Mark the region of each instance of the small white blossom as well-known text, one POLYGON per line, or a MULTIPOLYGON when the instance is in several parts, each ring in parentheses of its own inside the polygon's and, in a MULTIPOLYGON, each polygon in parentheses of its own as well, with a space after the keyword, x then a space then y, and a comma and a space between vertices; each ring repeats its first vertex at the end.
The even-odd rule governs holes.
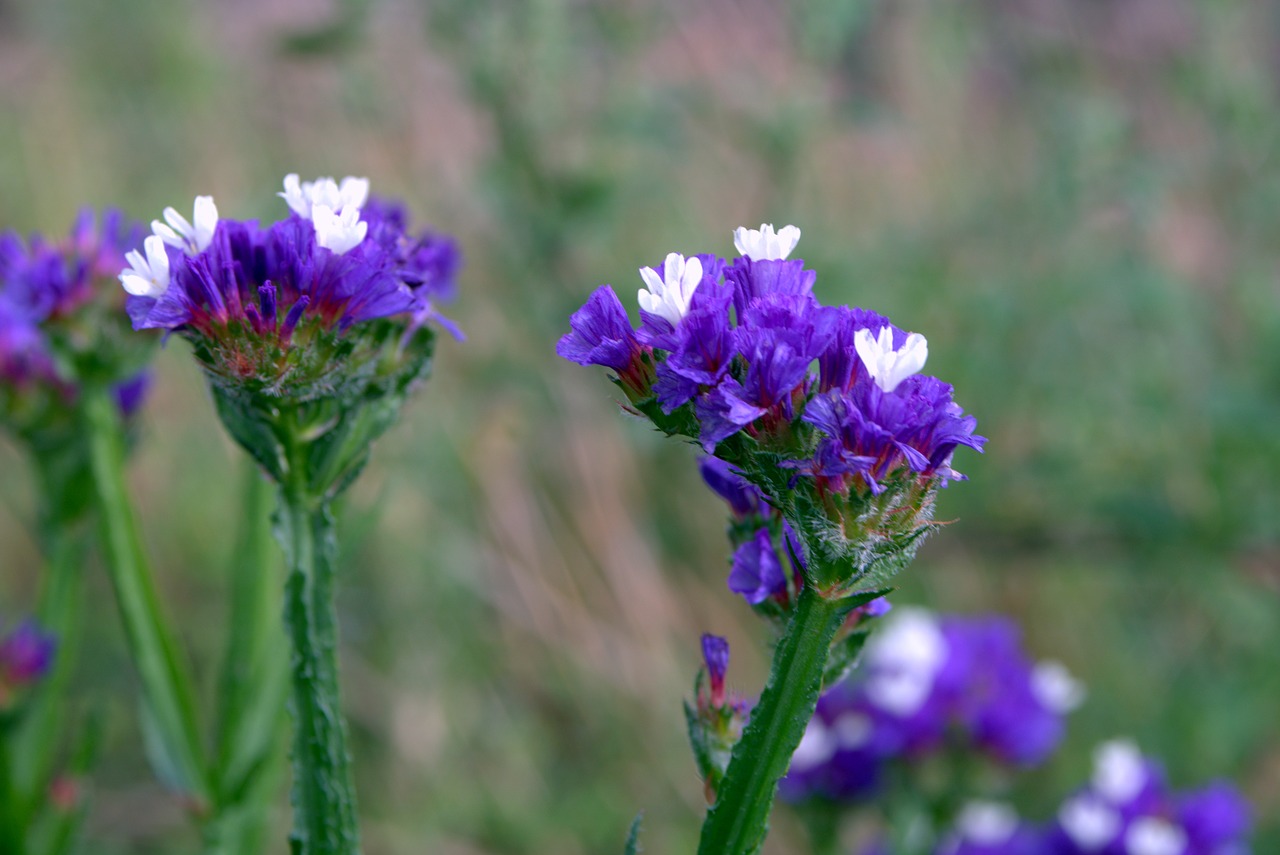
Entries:
POLYGON ((1137 818, 1131 825, 1125 835, 1125 845, 1129 855, 1182 855, 1186 849, 1187 839, 1185 832, 1180 828, 1161 818, 1148 816, 1137 818))
POLYGON ((1098 793, 1113 804, 1122 805, 1130 801, 1140 793, 1147 780, 1147 774, 1141 753, 1136 744, 1128 740, 1112 740, 1101 745, 1095 750, 1092 786, 1098 793))
POLYGON ((836 741, 821 719, 816 716, 811 719, 801 740, 792 756, 789 770, 799 772, 821 765, 828 761, 834 754, 837 748, 836 741))
POLYGON ((312 219, 314 210, 317 206, 326 206, 333 212, 341 214, 350 209, 359 210, 366 202, 369 190, 368 178, 345 177, 340 184, 331 177, 322 177, 310 182, 300 182, 298 174, 288 174, 283 181, 284 192, 278 193, 293 211, 303 218, 312 219))
POLYGON ((703 277, 703 269, 700 259, 693 257, 687 258, 677 253, 671 253, 666 256, 662 277, 650 267, 641 268, 639 272, 647 287, 638 291, 638 301, 641 308, 650 313, 661 316, 675 326, 687 315, 693 294, 703 277))
POLYGON ((836 719, 831 729, 834 733, 839 747, 846 749, 856 749, 862 747, 870 740, 873 730, 873 723, 869 717, 864 714, 856 712, 845 712, 836 719))
POLYGON ((1084 700, 1086 692, 1082 683, 1074 678, 1062 663, 1051 660, 1037 663, 1034 668, 1031 677, 1031 686, 1033 694, 1042 705, 1051 711, 1058 713, 1067 713, 1077 708, 1084 700))
POLYGON ((769 260, 785 260, 794 249, 801 235, 800 229, 793 225, 786 226, 776 232, 771 224, 762 224, 759 230, 740 227, 734 230, 734 244, 740 254, 754 261, 769 260))
POLYGON ((211 196, 199 196, 195 199, 193 215, 194 225, 186 220, 175 208, 167 207, 162 214, 169 225, 153 219, 151 226, 155 235, 161 238, 163 242, 185 252, 189 255, 194 255, 206 249, 211 242, 219 218, 216 206, 211 196))
POLYGON ((168 290, 170 278, 170 268, 164 241, 158 235, 151 235, 144 240, 146 259, 136 250, 130 250, 126 255, 126 260, 131 267, 121 272, 118 277, 126 291, 131 295, 156 298, 161 296, 168 290))
POLYGON ((344 254, 362 242, 367 234, 368 224, 360 219, 360 212, 358 208, 348 207, 338 214, 327 205, 317 204, 312 207, 312 216, 317 244, 339 255, 344 254))
POLYGON ((1087 852, 1096 852, 1112 841, 1120 829, 1121 817, 1117 812, 1095 797, 1088 794, 1083 794, 1067 801, 1059 811, 1058 820, 1067 836, 1078 846, 1087 852))
POLYGON ((873 635, 866 652, 869 675, 866 684, 867 698, 879 708, 900 717, 910 716, 922 707, 932 690, 936 676, 943 664, 947 653, 946 641, 934 616, 925 609, 900 608, 882 630, 873 635))
POLYGON ((983 846, 997 846, 1009 840, 1017 830, 1018 816, 1015 810, 1007 804, 990 801, 973 801, 966 804, 961 810, 956 821, 957 827, 966 840, 983 846))
POLYGON ((869 329, 858 330, 855 336, 855 348, 862 362, 877 385, 886 393, 892 392, 903 380, 919 372, 925 365, 929 353, 925 336, 915 333, 908 335, 901 350, 893 350, 893 329, 886 325, 880 329, 878 336, 873 336, 869 329))

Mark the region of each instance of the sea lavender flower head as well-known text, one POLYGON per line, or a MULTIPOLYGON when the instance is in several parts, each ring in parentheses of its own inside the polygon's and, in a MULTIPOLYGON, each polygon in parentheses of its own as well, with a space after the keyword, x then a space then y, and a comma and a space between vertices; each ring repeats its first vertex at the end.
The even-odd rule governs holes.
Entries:
POLYGON ((43 631, 35 621, 26 619, 0 640, 0 710, 10 705, 13 695, 38 681, 46 674, 52 663, 56 648, 56 638, 43 631))
MULTIPOLYGON (((1066 714, 1083 699, 1083 690, 1059 663, 1033 663, 1022 650, 1016 627, 1004 618, 941 616, 917 607, 899 607, 867 642, 861 666, 821 696, 811 729, 845 735, 826 752, 813 751, 794 762, 783 791, 794 801, 816 795, 835 800, 861 799, 871 792, 884 766, 894 764, 908 773, 944 758, 959 756, 1000 766, 1034 766, 1049 757, 1062 739, 1066 714), (1055 676, 1045 679, 1046 667, 1055 676)), ((1135 770, 1111 769, 1113 777, 1129 776, 1117 786, 1132 786, 1135 770)))
MULTIPOLYGON (((127 256, 141 258, 136 251, 143 246, 141 227, 126 220, 118 211, 106 210, 100 216, 86 209, 80 213, 66 238, 51 241, 35 234, 26 240, 13 232, 0 233, 0 422, 39 451, 67 447, 79 441, 76 408, 86 387, 116 389, 142 374, 154 350, 156 339, 132 334, 123 310, 124 296, 113 282, 127 256)), ((141 395, 132 394, 130 408, 121 410, 127 416, 136 411, 141 395)))
POLYGON ((981 451, 985 438, 975 435, 976 422, 952 400, 952 386, 922 373, 929 348, 924 336, 899 329, 883 316, 863 309, 823 306, 813 294, 816 274, 794 255, 801 232, 793 225, 776 230, 767 222, 758 229, 737 228, 733 239, 740 256, 729 262, 710 254, 669 254, 660 268, 643 268, 637 330, 611 288, 602 285, 570 320, 571 331, 560 340, 556 352, 573 362, 612 369, 631 409, 648 417, 665 433, 692 438, 755 487, 797 534, 806 581, 829 597, 880 589, 909 559, 931 529, 935 491, 962 476, 952 468, 952 456, 959 445, 981 451))
MULTIPOLYGON (((220 217, 209 196, 196 199, 193 226, 170 208, 146 242, 146 258, 135 252, 119 279, 129 295, 128 310, 135 329, 162 329, 187 338, 210 381, 227 429, 275 476, 285 474, 278 440, 286 420, 309 436, 350 427, 358 411, 390 405, 394 412, 412 382, 427 373, 435 337, 424 321, 435 320, 456 331, 435 309, 430 299, 448 295, 437 274, 428 293, 424 280, 439 270, 451 277, 458 264, 455 245, 424 260, 421 249, 443 244, 433 233, 411 233, 405 212, 393 203, 370 200, 368 179, 352 177, 301 182, 296 174, 286 177, 282 194, 290 215, 269 225, 220 217)), ((325 473, 312 473, 324 483, 337 484, 357 460, 344 458, 327 462, 325 473)), ((343 448, 367 450, 367 442, 352 441, 343 448)), ((364 420, 367 427, 389 425, 385 419, 364 420)))
POLYGON ((1143 755, 1134 742, 1122 738, 1102 744, 1094 752, 1094 768, 1090 783, 1064 802, 1049 833, 1050 851, 1058 855, 1193 855, 1247 855, 1251 822, 1249 806, 1233 785, 1219 780, 1197 790, 1177 793, 1168 783, 1158 762, 1143 755))

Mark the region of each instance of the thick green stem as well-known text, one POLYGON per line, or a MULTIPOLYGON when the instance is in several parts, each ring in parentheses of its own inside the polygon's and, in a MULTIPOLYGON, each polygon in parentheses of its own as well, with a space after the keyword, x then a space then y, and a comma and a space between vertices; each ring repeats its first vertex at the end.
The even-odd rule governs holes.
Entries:
POLYGON ((198 809, 209 802, 208 784, 195 714, 194 697, 189 673, 182 663, 171 630, 163 618, 150 569, 124 479, 124 437, 117 406, 106 390, 85 390, 83 407, 103 555, 110 573, 132 660, 137 670, 142 690, 143 726, 153 764, 164 783, 184 793, 198 809))
POLYGON ((293 647, 292 674, 292 708, 295 726, 292 757, 294 781, 292 795, 295 817, 291 845, 294 855, 354 855, 360 851, 351 763, 346 743, 346 728, 339 701, 336 614, 333 600, 335 544, 333 521, 326 501, 311 496, 303 485, 286 485, 282 488, 277 522, 278 534, 288 560, 289 576, 286 587, 285 622, 293 647))
POLYGON ((751 855, 759 850, 767 833, 769 816, 777 787, 815 709, 832 639, 848 608, 844 602, 827 600, 807 586, 800 594, 793 617, 774 654, 770 677, 743 735, 735 747, 715 804, 707 814, 702 831, 698 855, 751 855))

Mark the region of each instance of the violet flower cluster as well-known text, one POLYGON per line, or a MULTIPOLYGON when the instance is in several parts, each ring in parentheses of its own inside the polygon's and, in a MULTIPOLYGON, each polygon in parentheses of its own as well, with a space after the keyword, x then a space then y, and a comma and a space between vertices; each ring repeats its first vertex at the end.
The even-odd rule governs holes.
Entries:
MULTIPOLYGON (((571 331, 560 339, 556 353, 573 362, 612 369, 631 406, 669 434, 692 437, 762 490, 799 536, 807 573, 822 586, 870 588, 882 582, 908 560, 931 517, 933 491, 960 476, 950 465, 957 446, 981 450, 985 440, 974 433, 976 421, 952 401, 952 386, 921 372, 928 354, 924 337, 903 331, 879 314, 858 308, 824 306, 812 295, 816 274, 799 259, 788 259, 801 234, 797 228, 762 225, 759 230, 737 229, 733 238, 740 257, 669 254, 661 266, 641 269, 640 326, 635 329, 612 287, 602 285, 570 319, 571 331)), ((760 568, 761 588, 742 592, 751 599, 772 597, 780 589, 777 567, 760 568)), ((763 535, 755 547, 760 560, 767 560, 763 535)))
POLYGON ((129 296, 127 309, 135 329, 173 330, 192 340, 202 364, 215 380, 267 394, 303 400, 326 394, 351 374, 370 369, 381 352, 362 352, 359 339, 344 335, 363 322, 396 317, 405 336, 432 320, 460 338, 458 328, 437 312, 435 303, 451 296, 461 257, 452 238, 427 230, 411 231, 405 209, 397 203, 370 197, 367 179, 347 177, 340 184, 329 177, 301 183, 296 175, 286 177, 281 195, 290 210, 289 216, 270 225, 220 218, 212 197, 197 197, 191 223, 171 207, 164 212, 166 222, 155 221, 143 253, 129 253, 129 267, 118 276, 129 296))
POLYGON ((977 754, 1003 765, 1033 766, 1048 758, 1063 737, 1065 715, 1083 700, 1083 689, 1058 662, 1033 662, 1023 650, 1016 626, 1006 618, 938 616, 920 608, 899 608, 867 643, 862 663, 852 677, 826 691, 780 786, 783 797, 796 802, 813 796, 836 801, 867 799, 876 794, 891 764, 915 765, 944 751, 977 754))
POLYGON ((57 646, 56 639, 50 634, 45 632, 34 620, 29 619, 20 623, 6 635, 0 636, 0 709, 7 707, 16 693, 38 682, 48 671, 51 666, 57 646))
MULTIPOLYGON (((1143 755, 1133 742, 1115 739, 1096 748, 1091 782, 1060 805, 1056 818, 1045 824, 1023 819, 1009 803, 989 801, 971 801, 960 810, 953 825, 935 850, 935 855, 1249 855, 1250 808, 1234 786, 1218 780, 1196 790, 1177 792, 1169 786, 1158 762, 1143 755)), ((880 843, 862 855, 892 855, 880 843)))
POLYGON ((0 234, 0 395, 6 422, 21 431, 33 432, 49 428, 49 422, 73 406, 85 381, 111 386, 126 417, 138 409, 149 384, 144 369, 151 343, 124 333, 118 292, 103 285, 117 273, 128 252, 141 244, 141 228, 111 209, 98 216, 88 209, 79 214, 68 236, 54 242, 35 234, 26 240, 10 230, 0 234))

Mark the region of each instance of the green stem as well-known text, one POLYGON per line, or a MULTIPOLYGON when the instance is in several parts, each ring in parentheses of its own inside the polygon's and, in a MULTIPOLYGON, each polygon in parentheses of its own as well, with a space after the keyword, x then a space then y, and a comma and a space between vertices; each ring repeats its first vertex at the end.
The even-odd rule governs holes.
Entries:
POLYGON ((191 679, 180 658, 173 635, 163 617, 124 478, 124 435, 116 404, 105 389, 85 389, 83 404, 102 550, 114 589, 132 660, 138 672, 142 690, 143 725, 153 765, 164 782, 184 793, 198 810, 209 803, 209 792, 195 712, 191 679))
POLYGON ((707 814, 702 830, 698 855, 750 855, 760 849, 767 833, 769 816, 779 779, 785 774, 792 756, 815 709, 831 641, 846 613, 846 603, 825 599, 808 586, 800 594, 793 617, 775 651, 770 677, 743 735, 735 747, 715 804, 707 814))
POLYGON ((292 675, 292 711, 296 722, 292 758, 294 779, 292 799, 295 813, 294 831, 290 839, 293 855, 354 855, 359 852, 354 786, 339 695, 336 640, 336 614, 333 599, 336 543, 332 516, 325 500, 311 496, 304 483, 282 486, 277 524, 279 538, 287 556, 290 572, 286 588, 285 621, 293 646, 292 675))
POLYGON ((30 818, 39 806, 52 780, 55 764, 65 732, 67 712, 66 693, 77 659, 82 628, 85 543, 81 527, 69 523, 65 530, 50 533, 46 541, 48 560, 43 576, 38 614, 42 628, 56 637, 57 645, 51 668, 36 688, 15 734, 12 758, 14 789, 25 804, 25 815, 30 818))
POLYGON ((283 752, 276 751, 285 730, 284 708, 289 685, 288 648, 280 623, 282 592, 279 549, 271 534, 271 510, 275 497, 274 486, 248 457, 244 463, 244 496, 242 506, 242 530, 234 549, 231 577, 230 633, 219 686, 219 725, 217 766, 214 774, 215 810, 204 830, 205 855, 247 855, 261 850, 267 811, 279 785, 283 752))
POLYGON ((5 722, 0 722, 0 852, 16 855, 24 855, 26 849, 25 838, 26 820, 22 815, 23 811, 20 799, 14 785, 14 771, 9 752, 9 740, 11 733, 5 722))

